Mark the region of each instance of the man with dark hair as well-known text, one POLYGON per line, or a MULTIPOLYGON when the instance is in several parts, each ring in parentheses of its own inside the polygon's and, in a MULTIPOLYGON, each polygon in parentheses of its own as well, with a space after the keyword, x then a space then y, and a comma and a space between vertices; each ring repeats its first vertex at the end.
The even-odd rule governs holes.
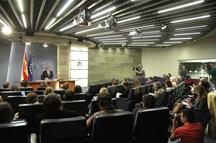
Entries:
POLYGON ((3 84, 3 88, 5 89, 9 88, 9 81, 5 81, 3 84))
POLYGON ((36 134, 39 135, 39 131, 40 121, 44 119, 51 119, 62 118, 66 118, 78 116, 80 115, 77 112, 73 111, 64 111, 62 108, 62 104, 61 97, 57 95, 53 94, 52 95, 46 96, 44 99, 44 103, 43 103, 45 107, 46 111, 47 112, 36 117, 36 134))
POLYGON ((170 140, 182 139, 181 140, 181 142, 184 143, 204 143, 203 135, 204 137, 203 129, 201 123, 195 123, 193 122, 195 117, 193 116, 195 116, 192 110, 190 109, 184 109, 180 114, 180 120, 183 125, 184 126, 178 127, 178 122, 179 118, 178 116, 174 118, 173 123, 173 127, 172 125, 170 140))
POLYGON ((41 76, 41 79, 44 80, 52 80, 54 77, 52 69, 51 71, 51 66, 48 65, 45 71, 44 70, 41 76))
POLYGON ((5 123, 9 123, 13 120, 14 114, 13 113, 13 109, 11 105, 7 102, 0 102, 0 124, 5 123))

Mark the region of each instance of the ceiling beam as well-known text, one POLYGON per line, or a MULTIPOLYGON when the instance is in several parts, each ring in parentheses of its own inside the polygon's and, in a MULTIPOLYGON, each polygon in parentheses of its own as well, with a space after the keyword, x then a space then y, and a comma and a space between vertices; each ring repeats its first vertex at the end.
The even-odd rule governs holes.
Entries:
MULTIPOLYGON (((83 0, 75 6, 68 12, 63 16, 56 21, 53 25, 55 25, 65 18, 69 15, 74 11, 79 8, 81 7, 79 6, 81 6, 86 2, 89 0, 83 0)), ((50 28, 52 28, 51 26, 50 28)))
POLYGON ((10 17, 2 6, 0 4, 0 9, 6 17, 10 23, 12 27, 16 28, 15 24, 14 23, 11 19, 10 17))
POLYGON ((33 31, 33 23, 34 9, 34 0, 31 0, 30 3, 30 26, 33 31))
POLYGON ((47 22, 47 21, 50 17, 50 16, 56 8, 60 1, 61 0, 56 0, 56 1, 53 6, 51 10, 49 12, 42 24, 39 29, 40 32, 44 26, 47 22))
POLYGON ((8 0, 8 2, 11 8, 12 9, 15 16, 22 28, 24 28, 24 27, 23 23, 22 23, 20 18, 17 13, 17 11, 16 11, 14 6, 11 0, 8 0))
POLYGON ((35 32, 37 28, 41 17, 43 11, 47 0, 43 0, 41 6, 37 19, 35 29, 35 32))

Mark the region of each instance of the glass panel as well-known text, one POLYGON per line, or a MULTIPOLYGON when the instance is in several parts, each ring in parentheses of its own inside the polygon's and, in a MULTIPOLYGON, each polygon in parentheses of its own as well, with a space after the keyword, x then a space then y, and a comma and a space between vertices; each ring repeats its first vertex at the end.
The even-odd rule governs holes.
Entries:
POLYGON ((77 69, 88 69, 88 61, 71 61, 71 69, 74 69, 72 70, 77 69))
POLYGON ((80 52, 72 51, 71 54, 71 60, 88 60, 88 52, 80 52))
POLYGON ((88 70, 73 70, 72 68, 71 73, 71 78, 88 78, 88 70))

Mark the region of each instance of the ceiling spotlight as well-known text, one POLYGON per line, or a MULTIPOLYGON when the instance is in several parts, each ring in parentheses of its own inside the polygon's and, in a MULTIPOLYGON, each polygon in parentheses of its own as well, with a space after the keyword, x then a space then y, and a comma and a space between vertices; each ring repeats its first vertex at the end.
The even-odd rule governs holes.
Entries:
POLYGON ((122 43, 122 45, 121 43, 122 47, 126 47, 127 45, 127 43, 122 43))
POLYGON ((162 31, 163 29, 164 31, 167 27, 167 25, 163 24, 161 26, 162 31))
POLYGON ((25 44, 25 45, 29 46, 27 45, 31 45, 31 42, 30 41, 26 41, 25 44))
POLYGON ((131 30, 129 34, 131 36, 136 36, 141 34, 141 31, 140 31, 136 29, 132 30, 131 30))
POLYGON ((5 25, 2 29, 2 32, 7 35, 12 33, 12 31, 10 27, 6 26, 5 25))
POLYGON ((48 44, 46 42, 44 42, 43 47, 46 47, 44 48, 48 47, 48 44))

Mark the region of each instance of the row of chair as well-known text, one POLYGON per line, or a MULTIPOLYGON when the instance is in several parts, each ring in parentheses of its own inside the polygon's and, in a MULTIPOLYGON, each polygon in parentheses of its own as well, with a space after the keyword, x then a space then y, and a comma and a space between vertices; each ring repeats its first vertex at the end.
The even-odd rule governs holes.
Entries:
MULTIPOLYGON (((155 143, 167 143, 168 136, 169 118, 169 110, 165 107, 161 107, 163 108, 158 108, 138 111, 134 121, 133 120, 132 113, 127 111, 114 113, 105 114, 96 116, 95 121, 94 119, 93 124, 92 131, 90 137, 86 137, 86 121, 85 117, 64 118, 60 119, 45 119, 41 121, 40 126, 40 133, 39 137, 40 143, 65 143, 90 141, 97 142, 127 142, 138 141, 143 142, 147 141, 155 143), (158 121, 158 117, 160 117, 160 121, 158 121)), ((27 128, 27 122, 17 123, 16 126, 12 123, 0 125, 0 134, 3 136, 0 138, 6 142, 18 142, 27 143, 29 139, 27 137, 29 134, 27 128), (11 125, 14 128, 10 128, 11 125), (10 130, 14 130, 11 133, 10 130), (10 135, 10 138, 7 136, 10 135)))

